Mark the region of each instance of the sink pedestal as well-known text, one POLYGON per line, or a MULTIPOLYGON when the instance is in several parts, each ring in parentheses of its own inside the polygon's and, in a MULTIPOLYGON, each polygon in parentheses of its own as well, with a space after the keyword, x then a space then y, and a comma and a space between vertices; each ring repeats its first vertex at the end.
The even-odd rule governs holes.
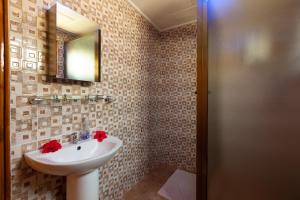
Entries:
POLYGON ((97 169, 85 174, 76 174, 67 176, 67 200, 99 200, 99 173, 98 169, 97 169))
POLYGON ((101 142, 95 139, 86 140, 76 144, 66 144, 58 151, 50 153, 42 153, 39 149, 35 151, 25 153, 25 159, 28 165, 40 172, 60 176, 67 176, 67 200, 99 200, 99 167, 103 165, 113 158, 113 157, 122 146, 122 141, 115 137, 111 136, 107 136, 107 138, 101 142))

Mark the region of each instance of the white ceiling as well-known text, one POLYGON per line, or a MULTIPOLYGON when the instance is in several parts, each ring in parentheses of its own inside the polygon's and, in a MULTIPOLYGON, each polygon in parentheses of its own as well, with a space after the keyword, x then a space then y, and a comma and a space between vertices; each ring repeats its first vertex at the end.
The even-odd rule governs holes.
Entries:
POLYGON ((164 31, 187 24, 191 23, 196 21, 197 13, 197 9, 196 0, 128 0, 148 21, 160 31, 164 31))
POLYGON ((81 15, 75 11, 59 3, 56 3, 56 8, 57 16, 56 14, 57 20, 57 27, 68 32, 75 34, 80 34, 78 35, 89 33, 99 29, 99 26, 85 17, 81 15))

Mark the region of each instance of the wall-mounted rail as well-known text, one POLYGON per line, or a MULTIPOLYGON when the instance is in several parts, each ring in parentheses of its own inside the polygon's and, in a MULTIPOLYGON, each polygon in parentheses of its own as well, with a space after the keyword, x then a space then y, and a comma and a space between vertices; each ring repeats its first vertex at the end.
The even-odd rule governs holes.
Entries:
POLYGON ((58 102, 62 101, 64 102, 71 101, 80 100, 96 102, 103 101, 106 103, 111 103, 117 100, 116 99, 116 98, 111 96, 99 95, 88 95, 84 96, 68 95, 51 95, 49 96, 32 96, 28 97, 28 103, 34 105, 39 104, 44 101, 53 101, 58 102))

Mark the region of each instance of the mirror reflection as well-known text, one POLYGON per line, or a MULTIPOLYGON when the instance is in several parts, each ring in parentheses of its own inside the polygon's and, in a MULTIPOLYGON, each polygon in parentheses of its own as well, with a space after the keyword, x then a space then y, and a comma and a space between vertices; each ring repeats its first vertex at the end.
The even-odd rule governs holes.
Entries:
POLYGON ((50 53, 49 60, 49 75, 56 78, 82 81, 99 82, 101 75, 100 70, 101 36, 99 26, 95 23, 82 16, 73 10, 58 3, 57 3, 48 11, 49 27, 49 49, 50 53))

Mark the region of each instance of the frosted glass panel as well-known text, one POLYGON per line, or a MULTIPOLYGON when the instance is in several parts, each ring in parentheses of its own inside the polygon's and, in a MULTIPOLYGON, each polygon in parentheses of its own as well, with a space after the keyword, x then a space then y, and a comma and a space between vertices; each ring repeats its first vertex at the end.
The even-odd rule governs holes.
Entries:
POLYGON ((299 157, 300 149, 300 95, 299 91, 300 83, 300 0, 209 0, 209 101, 208 188, 208 200, 300 200, 300 161, 299 157))
POLYGON ((70 41, 66 43, 65 56, 66 60, 65 65, 65 78, 75 80, 95 81, 97 78, 98 72, 96 71, 98 67, 98 63, 97 62, 98 58, 97 53, 97 45, 98 37, 97 39, 98 33, 92 33, 70 41))

